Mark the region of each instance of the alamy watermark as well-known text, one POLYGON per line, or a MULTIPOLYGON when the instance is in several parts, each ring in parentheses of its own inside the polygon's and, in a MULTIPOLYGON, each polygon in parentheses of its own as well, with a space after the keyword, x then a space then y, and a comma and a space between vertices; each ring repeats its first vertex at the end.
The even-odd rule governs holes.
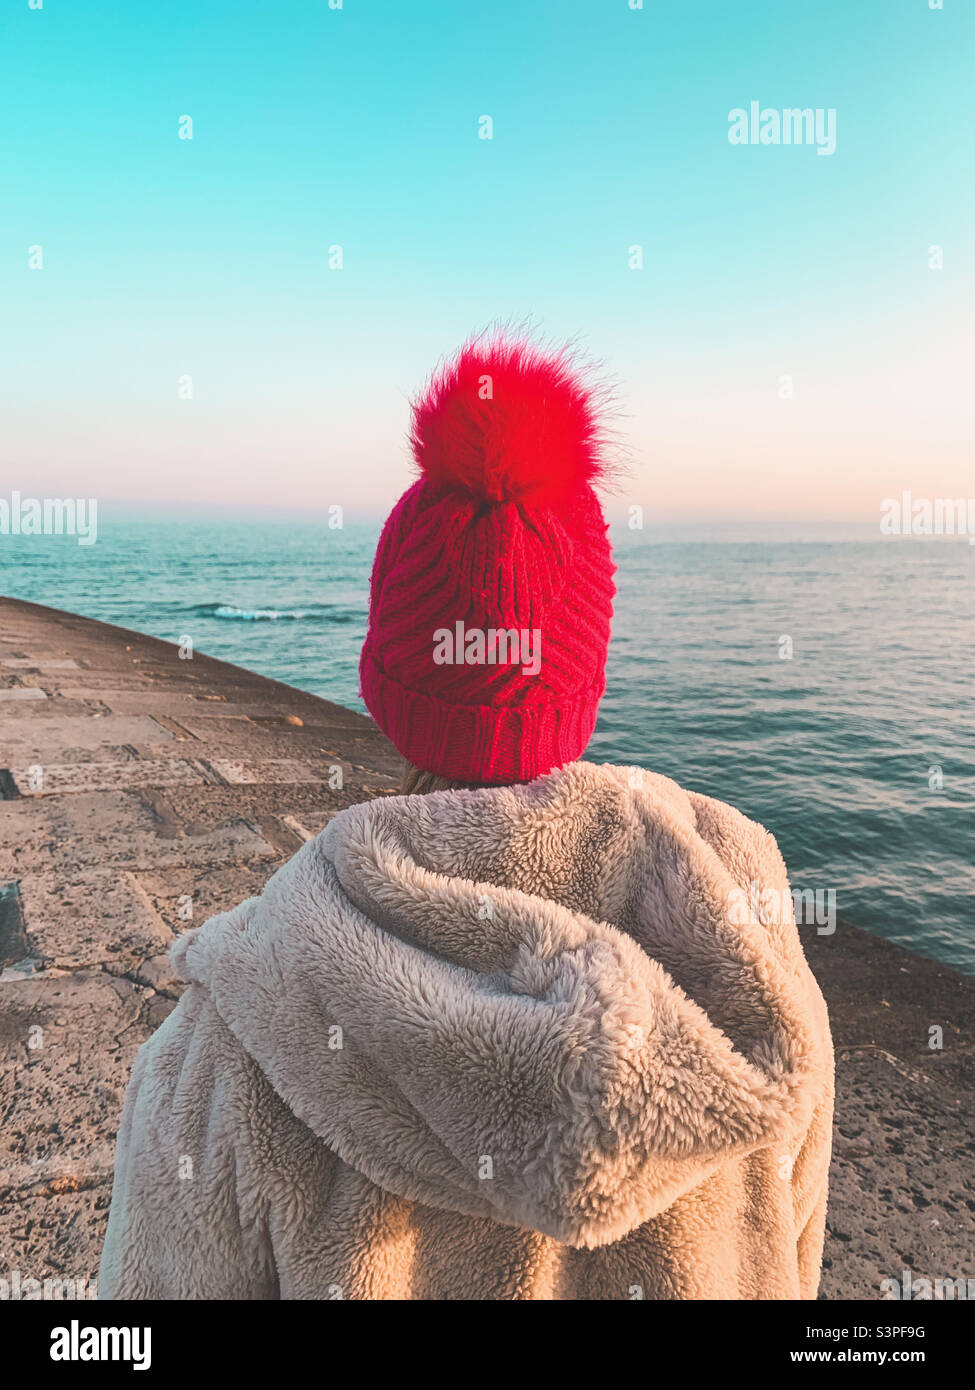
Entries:
POLYGON ((145 1370, 151 1368, 151 1326, 82 1326, 76 1318, 66 1326, 55 1327, 51 1332, 50 1358, 54 1361, 88 1362, 93 1361, 131 1361, 133 1370, 145 1370))
POLYGON ((521 664, 522 675, 537 676, 541 668, 541 629, 467 628, 462 621, 457 621, 452 628, 439 628, 433 632, 433 662, 438 665, 472 665, 521 664))
POLYGON ((929 536, 934 535, 968 535, 970 544, 975 545, 975 498, 915 498, 908 489, 898 498, 886 498, 881 501, 880 532, 885 535, 929 536))
POLYGON ((97 1299, 97 1280, 93 1277, 66 1278, 58 1277, 47 1277, 43 1279, 25 1275, 19 1270, 8 1270, 5 1275, 0 1275, 0 1301, 69 1301, 97 1299))
POLYGON ((74 535, 81 546, 92 546, 97 541, 97 498, 43 498, 25 497, 15 489, 8 498, 0 497, 0 535, 29 536, 74 535))
POLYGON ((757 100, 752 100, 747 108, 733 108, 728 114, 728 142, 735 145, 815 145, 818 156, 832 155, 836 148, 836 108, 762 108, 757 100))
POLYGON ((819 935, 833 935, 836 929, 836 889, 778 889, 752 881, 746 889, 736 888, 729 896, 729 919, 732 924, 741 925, 757 921, 765 925, 785 925, 794 922, 798 925, 815 925, 819 935))
POLYGON ((910 1269, 903 1269, 900 1279, 888 1278, 880 1280, 880 1293, 885 1300, 942 1301, 975 1300, 975 1277, 940 1278, 915 1277, 910 1269))

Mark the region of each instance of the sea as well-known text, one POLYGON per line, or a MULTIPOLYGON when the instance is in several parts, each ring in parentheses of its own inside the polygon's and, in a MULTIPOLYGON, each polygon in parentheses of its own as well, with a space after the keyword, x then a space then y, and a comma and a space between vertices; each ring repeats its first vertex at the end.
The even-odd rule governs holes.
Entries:
MULTIPOLYGON (((664 527, 631 530, 625 523, 611 528, 619 587, 605 698, 587 758, 648 768, 739 807, 776 834, 794 889, 835 907, 836 916, 975 975, 975 548, 964 539, 858 538, 812 529, 664 527)), ((142 516, 100 520, 96 545, 80 546, 74 537, 0 537, 0 593, 80 613, 176 642, 190 635, 195 648, 360 710, 356 663, 366 628, 368 579, 380 523, 354 522, 335 530, 326 519, 222 519, 142 516)))

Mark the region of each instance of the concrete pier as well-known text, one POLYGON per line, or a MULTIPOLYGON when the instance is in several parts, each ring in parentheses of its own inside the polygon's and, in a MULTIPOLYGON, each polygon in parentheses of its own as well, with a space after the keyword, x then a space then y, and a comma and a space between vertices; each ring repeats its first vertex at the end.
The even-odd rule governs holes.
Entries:
MULTIPOLYGON (((174 1007, 179 992, 167 969, 166 951, 179 933, 260 890, 273 871, 344 806, 395 790, 401 760, 368 718, 202 654, 183 661, 175 645, 29 603, 0 598, 0 1278, 88 1280, 97 1270, 110 1196, 114 1137, 135 1051, 174 1007)), ((832 937, 803 931, 808 954, 829 1002, 837 1051, 838 1102, 823 1297, 876 1298, 884 1278, 975 1278, 975 1127, 972 1100, 975 981, 842 923, 832 937)))

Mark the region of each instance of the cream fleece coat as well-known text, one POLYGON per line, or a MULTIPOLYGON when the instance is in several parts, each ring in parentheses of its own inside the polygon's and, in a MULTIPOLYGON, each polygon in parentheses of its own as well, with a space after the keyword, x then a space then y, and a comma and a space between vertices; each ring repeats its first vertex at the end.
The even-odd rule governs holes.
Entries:
POLYGON ((732 808, 640 770, 578 763, 524 786, 384 799, 346 809, 272 877, 262 895, 186 934, 172 950, 177 970, 191 984, 177 1008, 138 1054, 125 1104, 99 1289, 102 1297, 198 1299, 762 1299, 815 1297, 820 1272, 833 1096, 832 1049, 825 1006, 799 946, 784 867, 772 836, 732 808))

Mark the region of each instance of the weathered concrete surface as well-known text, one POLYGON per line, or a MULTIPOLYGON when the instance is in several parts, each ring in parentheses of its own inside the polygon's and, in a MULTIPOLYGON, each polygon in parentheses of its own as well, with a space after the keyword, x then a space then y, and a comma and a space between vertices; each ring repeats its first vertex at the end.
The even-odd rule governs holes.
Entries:
MULTIPOLYGON (((176 648, 157 640, 22 602, 0 599, 0 1260, 0 1274, 86 1280, 96 1272, 109 1201, 114 1137, 134 1052, 174 1007, 177 991, 166 966, 166 951, 177 933, 259 890, 275 868, 344 806, 395 789, 400 760, 368 718, 203 655, 181 662, 176 648)), ((899 1278, 904 1267, 929 1278, 975 1276, 975 1133, 971 1105, 975 982, 843 924, 832 937, 804 929, 808 954, 829 1001, 838 1056, 838 1107, 823 1295, 876 1299, 881 1278, 899 1278), (943 1030, 943 1048, 929 1048, 932 1027, 943 1030)))

